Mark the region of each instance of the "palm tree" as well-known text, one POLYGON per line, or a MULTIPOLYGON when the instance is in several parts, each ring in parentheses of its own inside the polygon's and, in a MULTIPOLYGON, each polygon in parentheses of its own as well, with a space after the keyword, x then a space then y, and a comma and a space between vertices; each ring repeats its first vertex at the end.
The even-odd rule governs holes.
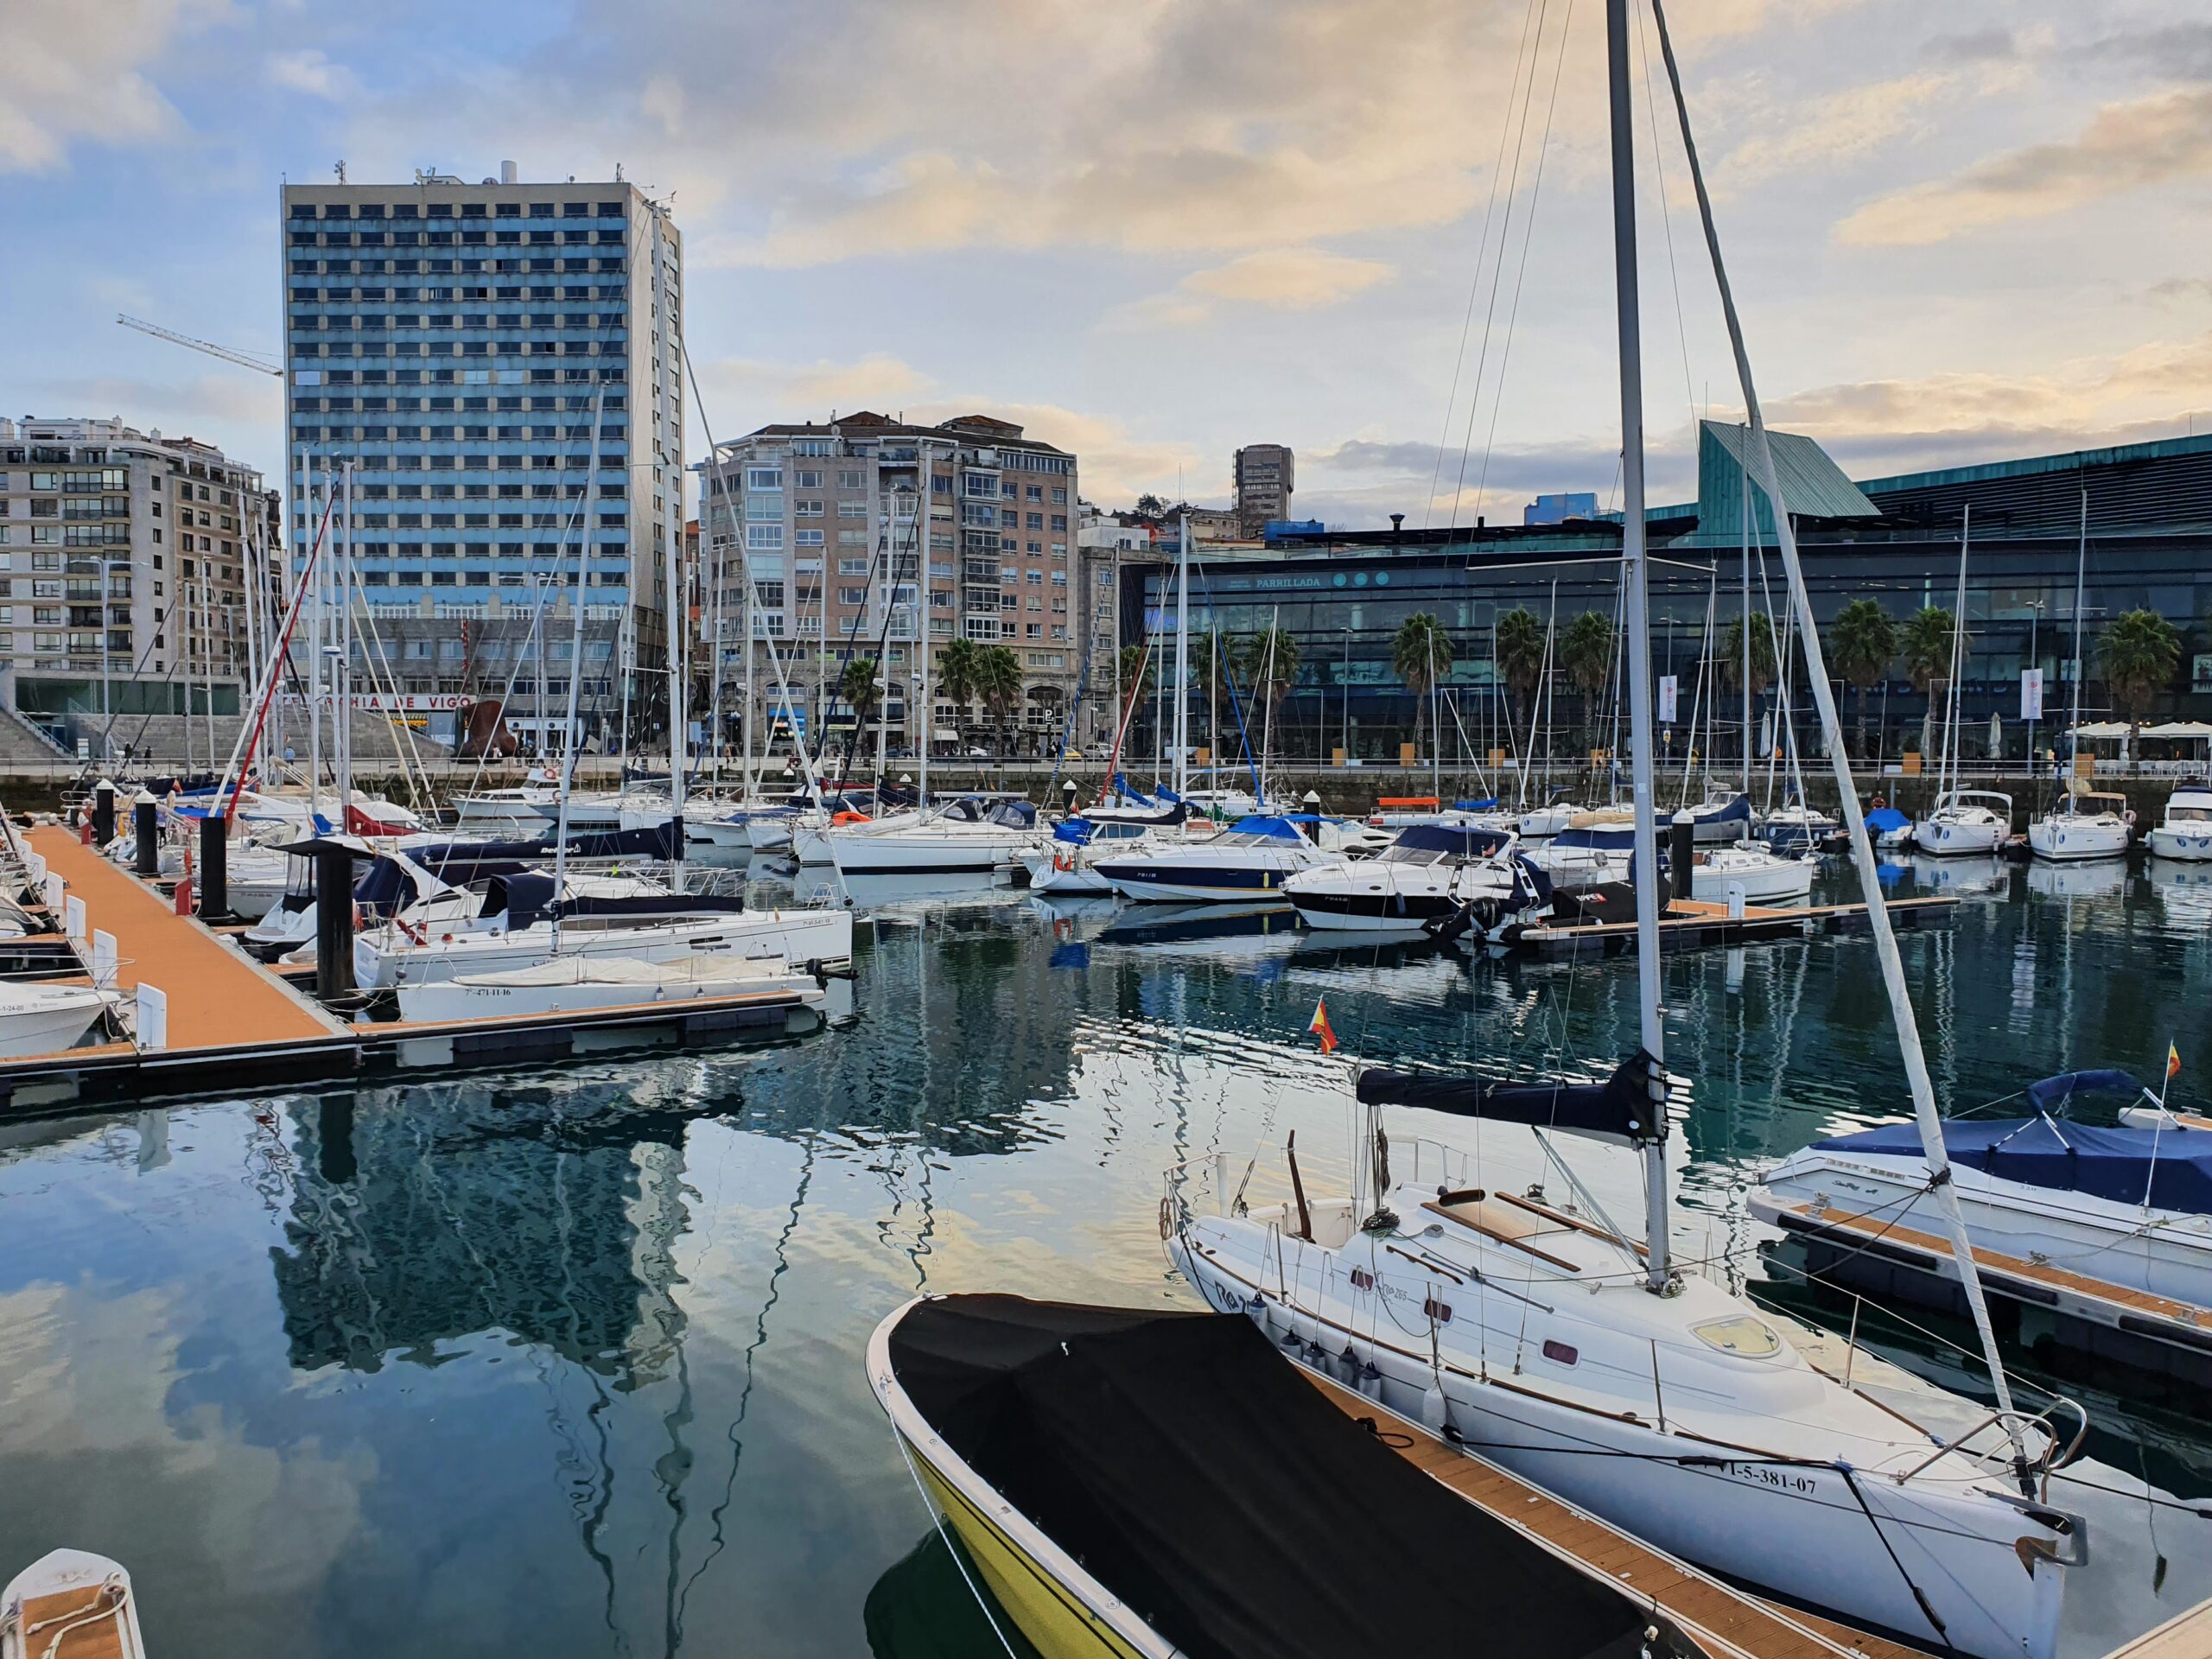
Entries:
POLYGON ((1722 638, 1720 670, 1730 685, 1741 690, 1745 680, 1745 629, 1747 621, 1750 628, 1749 686, 1755 700, 1771 685, 1776 677, 1776 659, 1772 628, 1766 617, 1739 615, 1732 620, 1722 638))
POLYGON ((1220 765, 1219 734, 1217 727, 1221 695, 1230 688, 1230 677, 1223 665, 1228 643, 1217 627, 1209 629, 1204 638, 1192 641, 1189 660, 1190 691, 1208 711, 1207 748, 1213 765, 1220 765))
POLYGON ((1929 700, 1923 717, 1922 743, 1924 753, 1930 741, 1935 715, 1934 687, 1948 682, 1958 622, 1948 607, 1925 605, 1904 624, 1899 645, 1909 682, 1929 700))
POLYGON ((841 672, 838 683, 838 695, 855 711, 855 728, 866 722, 879 701, 879 663, 875 658, 854 658, 847 663, 841 672))
POLYGON ((1392 652, 1393 669, 1415 697, 1415 740, 1418 744, 1423 711, 1433 688, 1451 668, 1454 660, 1454 646, 1435 615, 1427 612, 1417 612, 1406 618, 1395 637, 1392 652))
POLYGON ((2097 652, 2099 670, 2113 702, 2134 728, 2152 701, 2171 683, 2178 664, 2182 643, 2178 632, 2160 613, 2146 609, 2134 609, 2115 617, 2099 637, 2097 652))
POLYGON ((1020 703, 1023 676, 1020 658, 1014 649, 1002 645, 992 645, 979 651, 976 673, 977 692, 995 718, 1000 732, 1002 751, 1011 747, 1012 718, 1020 703))
POLYGON ((1890 664, 1898 652, 1898 636, 1896 626, 1878 601, 1865 597, 1846 604, 1831 626, 1828 656, 1834 666, 1858 691, 1858 748, 1862 758, 1867 753, 1866 727, 1868 692, 1885 677, 1890 664))
POLYGON ((1546 647, 1545 631, 1541 620, 1523 607, 1498 614, 1494 626, 1493 652, 1497 671, 1513 693, 1516 724, 1525 712, 1526 701, 1541 682, 1546 647))
POLYGON ((1597 610, 1586 610, 1573 620, 1557 647, 1560 664, 1570 682, 1585 697, 1586 722, 1593 729, 1597 725, 1595 705, 1611 677, 1618 648, 1618 637, 1611 617, 1597 610))
POLYGON ((956 720, 965 723, 968 709, 976 695, 979 649, 973 640, 957 637, 939 651, 938 664, 938 686, 942 696, 954 706, 956 720))
POLYGON ((1268 715, 1267 732, 1272 734, 1272 715, 1295 681, 1300 664, 1300 649, 1294 637, 1285 629, 1272 627, 1264 629, 1244 642, 1234 667, 1249 689, 1255 709, 1268 715))

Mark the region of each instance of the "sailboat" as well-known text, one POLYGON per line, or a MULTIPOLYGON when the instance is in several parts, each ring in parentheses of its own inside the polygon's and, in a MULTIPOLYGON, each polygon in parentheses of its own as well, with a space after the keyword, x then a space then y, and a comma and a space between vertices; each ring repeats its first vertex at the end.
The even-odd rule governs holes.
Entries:
MULTIPOLYGON (((2052 1420, 2013 1411, 1976 1279, 1966 1282, 1999 1406, 1964 1437, 1937 1433, 1848 1387, 1747 1300, 1673 1262, 1667 1152, 1671 1085, 1664 1064, 1631 111, 1628 62, 1629 0, 1607 2, 1636 873, 1638 1049, 1603 1080, 1502 1084, 1476 1077, 1368 1071, 1356 1091, 1369 1112, 1345 1197, 1311 1198, 1294 1166, 1287 1201, 1252 1203, 1223 1159, 1212 1166, 1213 1205, 1201 1207, 1204 1169, 1178 1171, 1160 1219, 1170 1262, 1219 1311, 1243 1311, 1284 1345, 1376 1377, 1381 1401, 1664 1549, 1769 1592, 1973 1659, 2051 1659, 2069 1569, 2086 1559, 2081 1520, 2046 1502, 2042 1479, 2067 1449, 2052 1420), (1392 1144, 1382 1131, 1384 1106, 1411 1107, 1529 1127, 1577 1198, 1504 1192, 1478 1156, 1392 1144), (1550 1142, 1557 1130, 1629 1146, 1641 1160, 1646 1224, 1640 1244, 1613 1224, 1550 1142)), ((1942 1134, 1816 634, 1805 627, 1808 662, 1929 1161, 1944 1169, 1942 1134)), ((1661 5, 1654 12, 1768 498, 1796 614, 1811 610, 1719 248, 1661 5)), ((1953 1194, 1936 1185, 1943 1224, 1967 1255, 1953 1194)))
POLYGON ((1971 505, 1963 513, 1952 650, 1946 693, 1942 756, 1938 766, 1938 791, 1932 809, 1914 824, 1914 846, 1917 851, 1939 857, 1987 855, 1996 851, 2012 834, 2012 798, 2003 791, 1968 790, 1959 786, 1959 727, 1962 709, 1960 679, 1964 665, 1966 571, 1970 538, 1971 505))
MULTIPOLYGON (((2133 837, 2126 798, 2115 792, 2094 791, 2079 776, 2069 775, 2063 799, 2031 823, 2026 835, 2032 857, 2050 861, 2075 861, 2121 857, 2127 852, 2133 837)), ((2081 696, 2083 677, 2082 633, 2087 539, 2088 492, 2082 491, 2075 599, 2070 729, 2078 730, 2081 725, 2081 696)))

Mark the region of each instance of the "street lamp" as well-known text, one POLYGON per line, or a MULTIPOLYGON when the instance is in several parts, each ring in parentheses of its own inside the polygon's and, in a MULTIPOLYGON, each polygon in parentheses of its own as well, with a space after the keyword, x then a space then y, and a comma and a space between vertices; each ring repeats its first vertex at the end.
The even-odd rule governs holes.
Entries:
POLYGON ((1340 746, 1344 761, 1349 763, 1349 706, 1351 693, 1349 672, 1349 658, 1353 629, 1344 626, 1340 630, 1344 636, 1342 726, 1340 734, 1340 746))
MULTIPOLYGON (((2031 647, 2029 656, 2029 666, 2039 671, 2040 666, 2037 642, 2039 619, 2048 602, 2047 595, 2027 602, 2031 613, 2031 647)), ((2031 715, 2028 721, 2026 760, 2028 774, 2031 777, 2036 774, 2036 718, 2031 715)), ((2039 685, 2036 706, 2039 709, 2041 700, 2039 685)))

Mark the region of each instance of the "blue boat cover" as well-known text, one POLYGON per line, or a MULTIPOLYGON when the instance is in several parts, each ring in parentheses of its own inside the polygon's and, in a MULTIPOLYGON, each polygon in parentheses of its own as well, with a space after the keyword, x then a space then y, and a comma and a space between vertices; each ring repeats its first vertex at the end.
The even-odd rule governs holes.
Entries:
POLYGON ((1227 832, 1259 836, 1281 839, 1301 839, 1292 820, 1283 816, 1262 815, 1249 815, 1229 824, 1227 832))
POLYGON ((1497 807, 1499 803, 1496 797, 1475 800, 1458 800, 1452 804, 1453 810, 1470 811, 1489 810, 1497 807))
POLYGON ((1052 834, 1054 839, 1062 842, 1079 846, 1087 845, 1095 831, 1095 824, 1085 819, 1078 817, 1064 820, 1053 826, 1052 834))
POLYGON ((2024 1091, 2030 1105, 2039 1112, 2062 1113, 2075 1094, 2113 1092, 2128 1096, 2131 1100, 2145 1092, 2142 1084, 2128 1072, 2114 1070, 2092 1070, 2061 1074, 2030 1084, 2024 1091))
MULTIPOLYGON (((1557 848, 1613 849, 1632 849, 1635 843, 1634 828, 1611 829, 1581 828, 1566 830, 1552 839, 1551 845, 1557 848)), ((1665 849, 1662 837, 1662 852, 1665 849)))
MULTIPOLYGON (((2150 1203, 2154 1207, 2195 1214, 2212 1214, 2212 1133, 2177 1128, 2144 1129, 2057 1123, 2041 1116, 2033 1119, 1945 1123, 1945 1146, 1952 1161, 2005 1180, 2135 1205, 2150 1203)), ((1918 1155, 1923 1148, 1916 1125, 1907 1122, 1818 1141, 1815 1147, 1840 1153, 1918 1155)))
POLYGON ((1460 859, 1476 859, 1488 856, 1503 848, 1509 838, 1505 832, 1460 825, 1423 824, 1407 827, 1398 834, 1395 845, 1415 851, 1439 852, 1460 859))
POLYGON ((1719 823, 1747 820, 1751 817, 1751 804, 1747 796, 1739 793, 1718 810, 1709 811, 1701 807, 1692 809, 1693 816, 1700 823, 1719 823))
POLYGON ((1885 806, 1868 810, 1864 817, 1864 822, 1871 833, 1885 833, 1909 827, 1911 821, 1905 814, 1895 808, 1885 806))

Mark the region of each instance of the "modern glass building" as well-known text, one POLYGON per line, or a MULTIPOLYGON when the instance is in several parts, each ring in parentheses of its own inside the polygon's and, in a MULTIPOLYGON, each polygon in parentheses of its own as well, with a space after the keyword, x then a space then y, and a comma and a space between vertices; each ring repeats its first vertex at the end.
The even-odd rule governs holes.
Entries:
MULTIPOLYGON (((2106 620, 2137 607, 2160 613, 2181 634, 2182 656, 2154 715, 2212 717, 2212 435, 1851 482, 1810 440, 1777 434, 1784 493, 1795 507, 1808 584, 1823 629, 1852 599, 1873 598, 1900 627, 1923 606, 1955 607, 1964 543, 1967 636, 1962 679, 1967 753, 1984 754, 1993 732, 2003 754, 2024 757, 2021 670, 2044 668, 2042 747, 2063 727, 2070 691, 2076 566, 2086 505, 2084 720, 2117 712, 2097 671, 2097 638, 2106 620)), ((1448 755, 1456 726, 1475 753, 1503 746, 1501 723, 1518 701, 1524 745, 1534 688, 1503 685, 1495 657, 1497 616, 1523 607, 1562 634, 1585 610, 1618 620, 1620 537, 1617 517, 1541 526, 1326 534, 1193 563, 1191 627, 1246 639, 1278 626, 1296 642, 1298 671, 1275 716, 1275 753, 1325 760, 1340 744, 1366 760, 1394 760, 1414 728, 1414 699, 1391 664, 1398 628, 1416 612, 1439 618, 1456 660, 1442 681, 1448 755)), ((1678 727, 1691 720, 1701 670, 1743 607, 1745 523, 1740 429, 1708 424, 1701 437, 1698 500, 1649 510, 1655 672, 1676 677, 1678 727)), ((1866 693, 1870 742, 1889 757, 1917 747, 1930 699, 1898 660, 1866 693)), ((1546 679, 1558 747, 1567 753, 1611 740, 1614 689, 1581 691, 1556 662, 1546 679)), ((1123 566, 1119 620, 1124 644, 1173 630, 1172 563, 1123 566)), ((1788 612, 1770 512, 1754 485, 1750 583, 1754 628, 1788 612)), ((1739 695, 1731 677, 1719 692, 1725 747, 1740 743, 1739 695)), ((1838 688, 1846 726, 1856 725, 1859 690, 1838 688)), ((1136 747, 1148 751, 1156 709, 1140 712, 1136 747)), ((1807 732, 1802 670, 1792 702, 1807 732)))
MULTIPOLYGON (((539 682, 531 625, 543 575, 572 582, 581 553, 588 625, 582 706, 602 724, 622 694, 620 664, 664 664, 667 582, 682 531, 681 239, 664 207, 627 182, 524 182, 509 162, 496 181, 419 174, 408 184, 286 186, 283 196, 290 541, 302 553, 313 544, 327 491, 351 467, 352 540, 334 550, 350 588, 373 613, 385 659, 378 672, 410 694, 499 695, 512 683, 515 724, 529 725, 539 682)), ((548 701, 565 705, 572 649, 565 610, 560 626, 543 629, 548 701)))

